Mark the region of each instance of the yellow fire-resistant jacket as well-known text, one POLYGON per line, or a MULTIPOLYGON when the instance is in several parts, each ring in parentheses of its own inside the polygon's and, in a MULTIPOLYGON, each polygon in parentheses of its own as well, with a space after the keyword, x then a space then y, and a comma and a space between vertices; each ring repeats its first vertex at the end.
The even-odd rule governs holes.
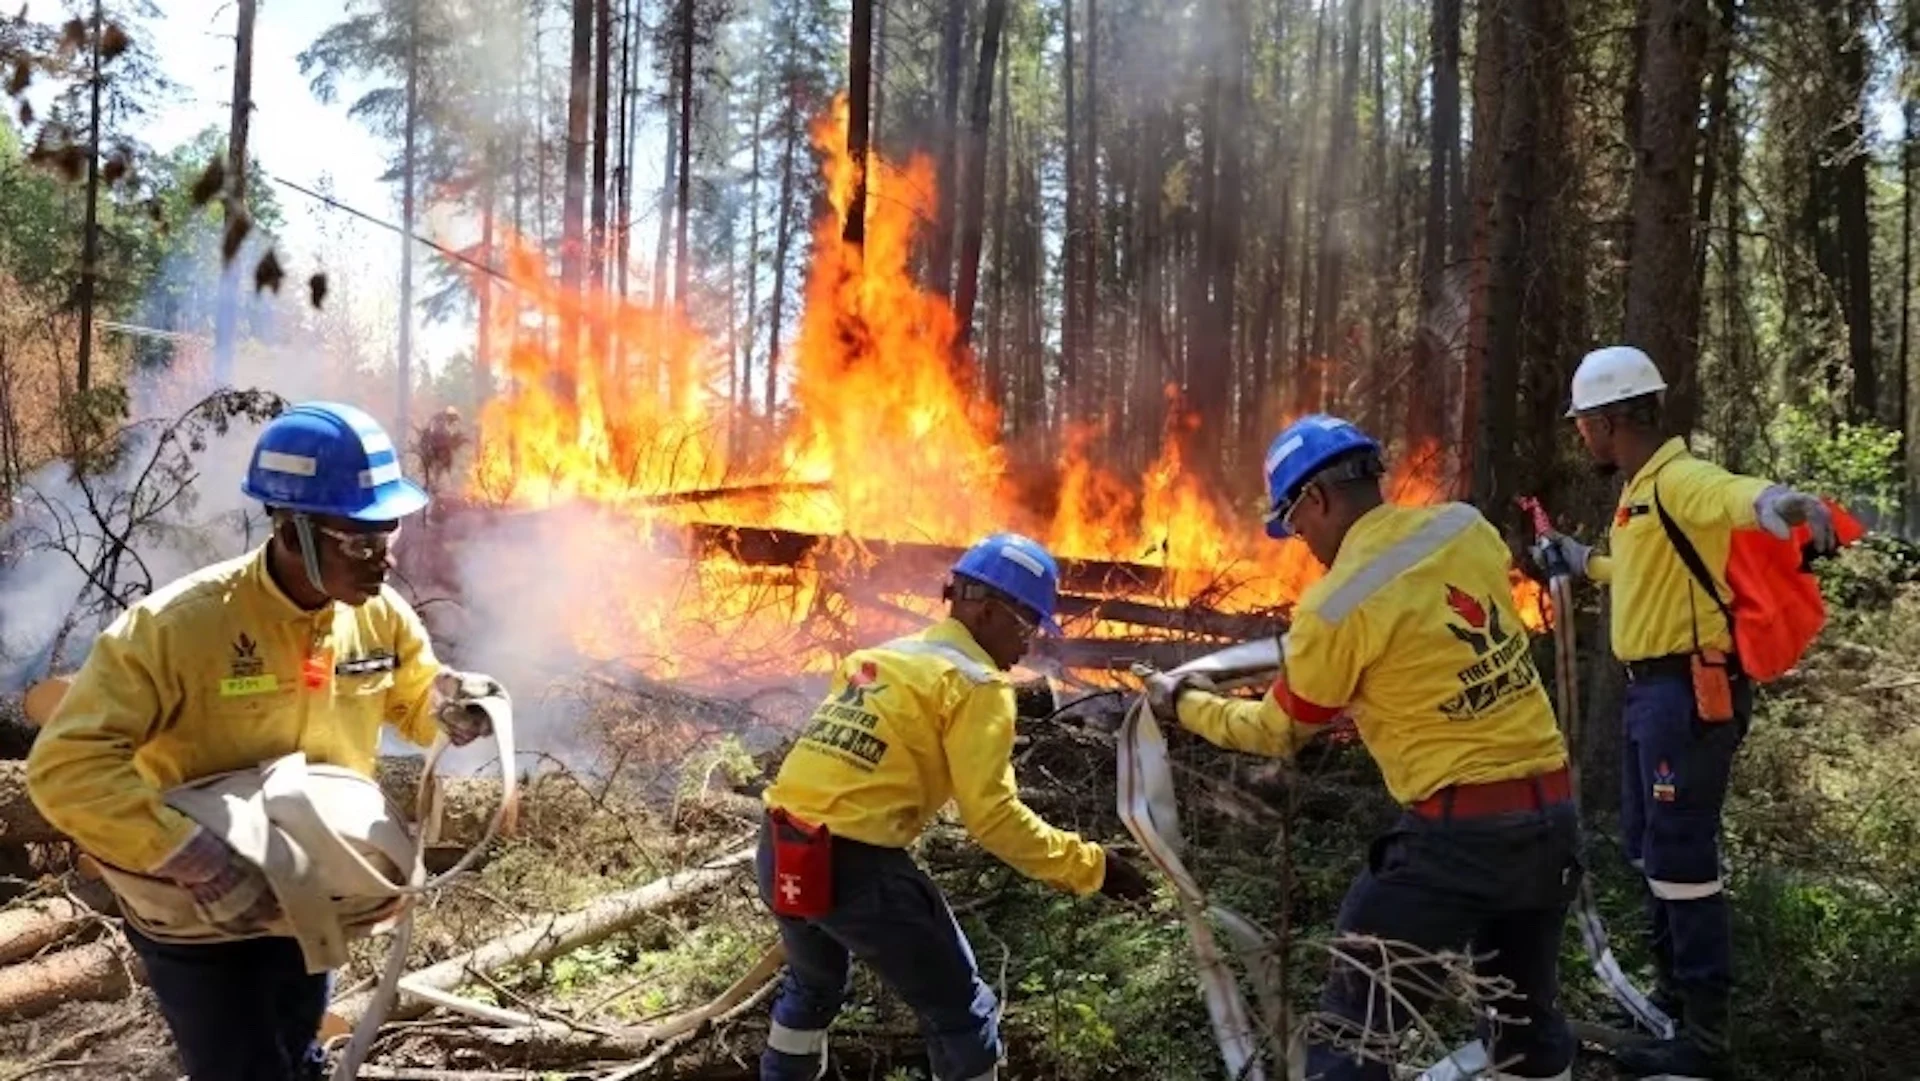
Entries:
POLYGON ((1732 595, 1725 578, 1733 531, 1756 526, 1756 500, 1771 482, 1735 474, 1688 453, 1681 439, 1667 441, 1624 487, 1609 533, 1610 556, 1596 554, 1589 560, 1588 573, 1596 581, 1609 584, 1612 591, 1610 634, 1613 651, 1624 662, 1695 652, 1700 647, 1731 651, 1734 645, 1726 620, 1686 567, 1659 519, 1654 495, 1695 548, 1711 577, 1720 600, 1729 603, 1732 595))
POLYGON ((158 590, 122 614, 100 635, 57 711, 37 738, 28 761, 29 794, 44 816, 96 857, 129 871, 148 873, 172 855, 193 833, 193 822, 161 802, 164 792, 184 782, 253 765, 299 750, 312 762, 339 765, 372 776, 382 722, 394 724, 406 739, 425 745, 436 734, 428 699, 438 664, 419 618, 390 586, 359 609, 337 604, 309 613, 289 600, 268 573, 264 546, 251 554, 203 569, 158 590))
POLYGON ((1053 828, 1019 800, 1011 759, 1016 715, 1014 687, 961 624, 949 618, 920 635, 851 653, 837 669, 829 696, 814 713, 764 795, 765 802, 842 837, 884 847, 907 847, 951 797, 967 829, 993 855, 1028 876, 1083 895, 1100 888, 1105 870, 1104 850, 1072 833, 1053 828))
POLYGON ((1529 654, 1529 637, 1512 600, 1509 551, 1497 531, 1468 504, 1418 508, 1382 505, 1357 520, 1327 573, 1301 596, 1285 641, 1285 672, 1260 702, 1190 691, 1179 698, 1181 724, 1221 747, 1284 758, 1343 713, 1350 714, 1395 800, 1412 804, 1447 786, 1532 776, 1566 764, 1566 752, 1547 696, 1529 654))

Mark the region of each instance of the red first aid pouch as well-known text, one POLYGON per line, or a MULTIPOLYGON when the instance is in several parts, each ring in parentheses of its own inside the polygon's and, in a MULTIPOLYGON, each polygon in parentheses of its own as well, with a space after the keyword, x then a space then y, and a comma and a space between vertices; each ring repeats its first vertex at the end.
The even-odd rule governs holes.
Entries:
POLYGON ((805 918, 819 918, 829 913, 832 906, 832 868, 830 834, 825 826, 811 826, 775 807, 769 812, 774 846, 772 908, 777 915, 805 918))

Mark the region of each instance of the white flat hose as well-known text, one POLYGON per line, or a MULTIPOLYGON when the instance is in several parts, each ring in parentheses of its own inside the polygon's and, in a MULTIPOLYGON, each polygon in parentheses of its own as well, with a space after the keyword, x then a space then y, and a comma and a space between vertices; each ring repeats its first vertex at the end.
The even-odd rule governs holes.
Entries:
MULTIPOLYGON (((485 697, 473 703, 489 716, 500 769, 501 798, 480 840, 473 845, 451 869, 421 882, 391 889, 394 896, 410 899, 394 929, 382 975, 333 1072, 333 1081, 353 1081, 402 989, 411 937, 414 909, 412 901, 468 871, 492 844, 515 805, 517 793, 516 753, 510 701, 504 697, 485 697)), ((428 751, 416 797, 415 867, 420 866, 427 841, 425 822, 436 798, 436 766, 450 744, 443 733, 428 751)))

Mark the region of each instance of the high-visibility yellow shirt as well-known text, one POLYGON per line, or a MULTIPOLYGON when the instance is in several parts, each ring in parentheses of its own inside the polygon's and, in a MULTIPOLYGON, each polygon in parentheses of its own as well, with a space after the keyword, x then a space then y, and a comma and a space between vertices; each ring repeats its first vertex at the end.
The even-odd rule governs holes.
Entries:
POLYGON ((1105 877, 1105 855, 1100 847, 1049 825, 1019 799, 1011 758, 1016 718, 1014 687, 962 624, 949 618, 920 634, 851 653, 838 667, 827 699, 820 705, 783 762, 763 801, 838 836, 883 847, 907 847, 951 797, 967 830, 990 853, 1027 876, 1083 895, 1098 889, 1105 877))
POLYGON ((1588 575, 1612 588, 1611 637, 1615 656, 1624 662, 1691 653, 1702 647, 1732 652, 1732 639, 1724 616, 1687 568, 1664 529, 1654 505, 1656 485, 1660 503, 1691 542, 1711 576, 1720 600, 1731 605, 1732 594, 1724 577, 1734 530, 1756 527, 1755 502, 1771 481, 1738 475, 1689 454, 1682 439, 1666 441, 1624 488, 1609 531, 1609 555, 1595 555, 1589 562, 1588 575))
POLYGON ((251 554, 205 568, 156 591, 120 615, 100 636, 31 750, 28 763, 29 794, 46 819, 96 857, 132 872, 151 872, 192 835, 194 823, 162 802, 164 792, 187 781, 244 768, 300 750, 310 762, 338 765, 372 776, 383 721, 414 743, 429 744, 436 733, 428 698, 439 665, 419 617, 390 586, 358 609, 335 603, 314 612, 301 609, 271 579, 264 546, 251 554))
POLYGON ((1497 531, 1471 506, 1415 507, 1383 505, 1362 516, 1349 531, 1326 575, 1303 593, 1285 638, 1284 674, 1259 702, 1188 691, 1178 701, 1181 724, 1219 746, 1283 758, 1342 713, 1351 716, 1395 800, 1413 804, 1447 786, 1534 776, 1566 764, 1566 751, 1547 695, 1531 658, 1529 637, 1512 599, 1510 552, 1497 531))

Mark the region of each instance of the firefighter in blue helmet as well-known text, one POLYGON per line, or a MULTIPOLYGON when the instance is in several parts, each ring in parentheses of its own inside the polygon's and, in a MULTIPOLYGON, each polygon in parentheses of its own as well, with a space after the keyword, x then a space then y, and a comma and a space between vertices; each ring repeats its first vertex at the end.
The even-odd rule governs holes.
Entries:
POLYGON ((915 1011, 920 1019, 936 1081, 993 1079, 1002 1054, 996 997, 979 976, 972 951, 938 888, 905 850, 951 798, 967 830, 992 854, 1028 876, 1075 894, 1135 898, 1150 892, 1141 873, 1104 848, 1047 824, 1020 800, 1011 762, 1016 698, 1004 672, 1023 655, 1036 632, 1054 630, 1058 568, 1040 544, 1017 534, 996 534, 960 556, 946 589, 950 617, 920 634, 851 653, 839 666, 828 695, 794 745, 764 797, 768 811, 757 860, 761 895, 776 916, 789 964, 760 1066, 764 1081, 808 1081, 825 1075, 827 1030, 850 989, 850 959, 858 957, 915 1011))
POLYGON ((1279 434, 1266 457, 1269 537, 1299 536, 1328 573, 1300 597, 1285 643, 1284 672, 1260 701, 1219 696, 1181 676, 1154 675, 1147 686, 1155 712, 1228 749, 1285 758, 1343 714, 1350 715, 1403 814, 1393 829, 1374 843, 1337 916, 1338 931, 1354 936, 1330 975, 1320 1006, 1340 1040, 1310 1045, 1306 1073, 1319 1081, 1385 1081, 1397 1036, 1428 1001, 1435 975, 1396 943, 1427 953, 1472 951, 1476 971, 1513 987, 1481 1025, 1500 1079, 1569 1079, 1575 1046, 1557 1002, 1557 959, 1565 913, 1578 885, 1577 825, 1564 746, 1546 693, 1532 664, 1508 577, 1511 557, 1499 533, 1471 506, 1401 507, 1384 501, 1379 444, 1344 419, 1312 414, 1279 434))
POLYGON ((165 793, 181 784, 302 751, 308 760, 373 774, 382 723, 423 746, 442 728, 456 744, 480 737, 489 725, 452 687, 464 678, 440 666, 417 614, 386 582, 401 521, 427 506, 427 494, 403 477, 395 446, 374 419, 353 406, 321 402, 293 406, 269 423, 258 438, 242 491, 267 506, 274 528, 262 547, 164 586, 126 611, 102 633, 33 747, 28 764, 28 793, 45 817, 105 865, 179 886, 192 898, 183 939, 140 925, 128 904, 126 930, 192 1081, 300 1081, 318 1077, 322 1062, 317 1037, 331 975, 309 972, 296 939, 276 931, 279 902, 262 873, 213 832, 165 803, 165 793))

